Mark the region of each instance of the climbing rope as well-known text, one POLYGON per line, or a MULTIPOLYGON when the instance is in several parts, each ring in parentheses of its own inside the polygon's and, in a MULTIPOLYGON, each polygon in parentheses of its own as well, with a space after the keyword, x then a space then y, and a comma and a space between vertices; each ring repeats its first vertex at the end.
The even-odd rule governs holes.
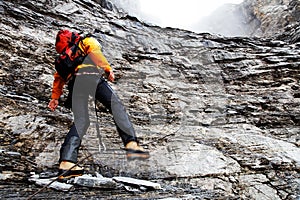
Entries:
POLYGON ((103 151, 106 151, 106 147, 102 139, 102 135, 100 133, 99 118, 97 107, 96 100, 94 102, 95 109, 96 119, 96 129, 98 140, 98 145, 99 153, 103 152, 102 151, 103 148, 103 151))

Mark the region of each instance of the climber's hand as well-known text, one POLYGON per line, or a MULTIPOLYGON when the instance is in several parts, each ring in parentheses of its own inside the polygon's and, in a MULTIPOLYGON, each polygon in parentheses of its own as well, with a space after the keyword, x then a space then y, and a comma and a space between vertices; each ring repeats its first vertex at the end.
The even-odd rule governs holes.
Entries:
POLYGON ((51 99, 48 105, 48 109, 49 108, 53 111, 56 109, 59 103, 57 99, 51 99))

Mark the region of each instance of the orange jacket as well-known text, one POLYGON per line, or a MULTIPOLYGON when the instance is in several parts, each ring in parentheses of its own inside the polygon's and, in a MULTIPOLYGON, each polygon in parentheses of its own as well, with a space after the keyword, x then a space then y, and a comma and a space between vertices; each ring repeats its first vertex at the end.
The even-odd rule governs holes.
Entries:
MULTIPOLYGON (((89 55, 89 56, 96 66, 102 68, 106 72, 110 72, 112 69, 107 60, 104 56, 101 50, 101 47, 99 43, 96 39, 91 37, 88 37, 84 39, 83 38, 82 43, 79 43, 79 48, 86 54, 84 55, 89 55)), ((59 99, 60 97, 63 93, 63 88, 66 83, 66 81, 57 73, 59 72, 55 72, 54 77, 51 99, 59 99)), ((83 68, 92 65, 81 64, 75 69, 83 68)))

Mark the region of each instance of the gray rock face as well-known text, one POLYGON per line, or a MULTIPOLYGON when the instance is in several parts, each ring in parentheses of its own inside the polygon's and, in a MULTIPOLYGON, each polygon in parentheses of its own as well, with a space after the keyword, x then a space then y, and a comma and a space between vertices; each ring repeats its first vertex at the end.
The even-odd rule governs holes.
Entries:
POLYGON ((100 177, 91 177, 86 175, 82 175, 84 176, 75 177, 74 183, 81 186, 91 187, 95 188, 110 189, 115 189, 116 187, 116 183, 110 178, 100 177))
POLYGON ((278 0, 270 1, 263 1, 259 0, 255 1, 245 0, 242 6, 248 8, 252 10, 248 18, 251 19, 250 16, 254 16, 260 23, 260 25, 256 32, 260 32, 265 36, 273 36, 274 34, 283 33, 287 25, 299 22, 300 1, 296 0, 290 0, 276 1, 278 0))
MULTIPOLYGON (((59 29, 66 28, 77 31, 92 32, 100 41, 105 55, 114 68, 118 80, 112 86, 123 101, 130 115, 141 143, 150 151, 151 157, 146 161, 127 161, 125 154, 121 149, 121 141, 115 129, 111 116, 103 109, 101 113, 101 134, 107 150, 99 154, 97 137, 93 116, 91 125, 87 134, 83 139, 80 158, 93 154, 82 164, 86 171, 91 173, 100 172, 104 177, 122 176, 152 180, 161 185, 162 190, 144 193, 130 194, 120 190, 106 192, 99 190, 86 191, 80 188, 67 194, 66 198, 74 195, 78 198, 140 198, 227 199, 299 199, 299 186, 300 148, 299 128, 300 122, 299 45, 297 40, 286 40, 289 33, 296 37, 296 26, 290 26, 290 30, 276 39, 264 38, 246 38, 238 37, 230 38, 207 34, 197 34, 183 30, 150 26, 122 13, 115 12, 113 6, 107 2, 86 0, 65 2, 57 1, 11 1, 5 0, 0 2, 1 23, 0 30, 0 107, 0 182, 6 187, 1 187, 4 198, 20 198, 32 194, 36 188, 16 183, 15 180, 26 181, 31 171, 55 170, 57 166, 59 149, 65 134, 72 121, 72 113, 63 107, 52 113, 46 108, 50 97, 54 70, 53 62, 55 57, 54 41, 56 33, 59 29), (8 180, 14 187, 6 186, 8 180)), ((41 198, 56 198, 58 194, 54 191, 39 194, 41 198)))

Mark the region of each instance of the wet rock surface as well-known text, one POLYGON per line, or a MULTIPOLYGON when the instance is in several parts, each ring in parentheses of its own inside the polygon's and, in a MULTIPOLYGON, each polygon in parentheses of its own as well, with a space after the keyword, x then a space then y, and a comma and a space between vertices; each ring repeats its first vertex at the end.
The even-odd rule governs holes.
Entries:
MULTIPOLYGON (((130 192, 121 188, 110 190, 94 189, 76 186, 67 193, 46 189, 34 197, 38 199, 45 198, 95 199, 99 198, 112 199, 162 199, 166 198, 199 199, 299 199, 300 138, 299 133, 300 118, 299 47, 297 40, 276 39, 266 38, 229 38, 207 34, 197 34, 183 30, 150 26, 122 13, 115 12, 112 6, 106 1, 72 1, 67 3, 56 1, 0 1, 1 24, 0 29, 0 162, 1 199, 25 199, 41 188, 27 181, 32 172, 56 171, 60 146, 72 120, 72 112, 62 107, 52 113, 46 108, 50 97, 54 68, 53 61, 55 56, 54 43, 56 32, 63 27, 78 31, 93 32, 102 44, 104 53, 115 70, 117 81, 112 86, 123 101, 135 127, 142 145, 150 151, 151 157, 145 161, 127 161, 125 153, 121 148, 121 141, 116 131, 110 114, 101 108, 101 134, 107 150, 99 153, 97 136, 93 119, 86 137, 84 136, 80 159, 86 158, 82 165, 89 174, 99 173, 106 177, 123 176, 153 181, 160 184, 162 189, 157 191, 140 191, 130 192)), ((291 26, 291 33, 298 31, 291 26)))

